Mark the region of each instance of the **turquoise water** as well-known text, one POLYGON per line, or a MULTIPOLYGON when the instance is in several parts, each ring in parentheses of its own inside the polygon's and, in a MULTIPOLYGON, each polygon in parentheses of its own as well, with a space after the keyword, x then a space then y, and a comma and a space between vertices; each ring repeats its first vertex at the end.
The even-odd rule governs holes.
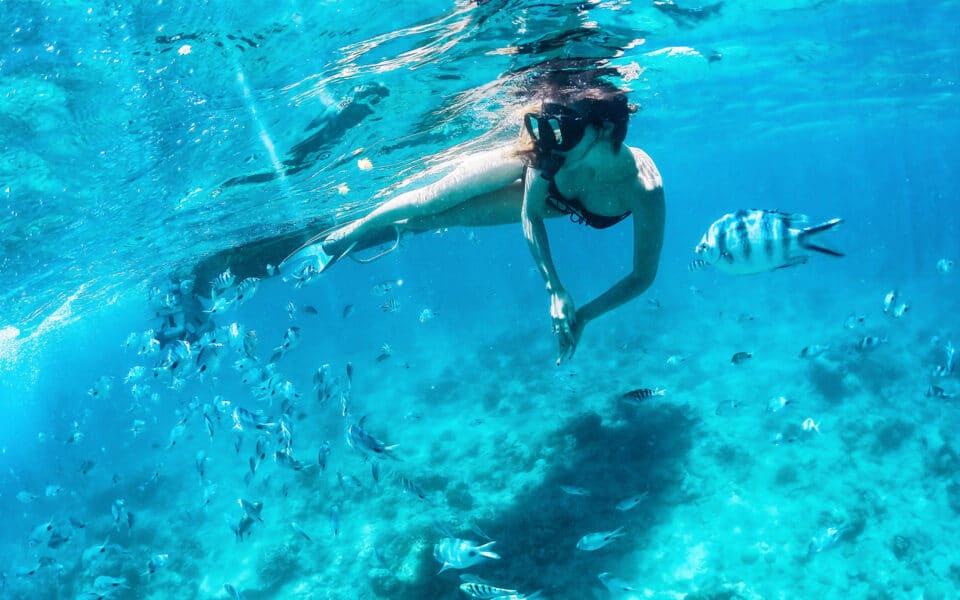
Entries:
MULTIPOLYGON (((0 596, 14 598, 228 598, 227 583, 246 598, 458 598, 462 573, 543 598, 960 598, 960 470, 956 372, 941 374, 949 343, 958 344, 958 271, 938 271, 939 259, 960 260, 957 160, 960 2, 781 2, 664 6, 646 2, 528 3, 491 0, 485 3, 0 3, 6 26, 0 45, 0 189, 4 210, 0 222, 0 515, 0 596), (208 372, 153 376, 165 353, 137 353, 145 331, 160 329, 150 291, 203 265, 215 275, 229 248, 338 222, 368 210, 417 177, 432 182, 450 157, 514 139, 517 124, 509 119, 529 72, 554 58, 591 58, 614 68, 638 105, 626 142, 650 153, 664 177, 668 228, 656 283, 642 297, 589 325, 575 359, 556 368, 545 295, 518 226, 438 232, 404 239, 399 250, 372 264, 346 262, 303 288, 264 278, 253 299, 211 317, 216 326, 256 331, 258 365, 266 364, 290 327, 300 328, 300 345, 276 360, 276 387, 244 384, 239 351, 226 346, 208 372), (777 209, 845 221, 829 241, 847 257, 814 256, 806 266, 743 277, 686 269, 701 234, 722 214, 744 208, 777 209), (433 545, 450 536, 494 544, 500 559, 438 574, 433 545), (362 428, 394 448, 397 460, 366 460, 348 445, 345 428, 365 415, 362 428), (261 429, 232 430, 236 406, 272 417, 266 457, 249 473, 261 429), (581 536, 621 528, 624 534, 596 552, 577 549, 581 536), (231 530, 244 516, 238 498, 264 505, 242 542, 231 530), (294 471, 271 457, 284 444, 279 422, 292 429, 292 455, 305 466, 294 471), (884 296, 894 288, 910 310, 900 319, 883 312, 884 296), (635 407, 620 396, 643 386, 666 391, 635 407), (330 399, 318 400, 313 375, 328 364, 330 399), (600 574, 611 573, 634 590, 608 591, 600 574), (887 340, 871 352, 856 349, 867 335, 887 340), (619 501, 646 493, 632 510, 617 510, 619 501), (799 356, 813 344, 830 348, 817 358, 799 356), (331 451, 322 470, 317 456, 326 441, 331 451), (751 352, 748 362, 731 364, 735 352, 751 352), (126 579, 116 590, 100 576, 126 579)), ((576 301, 583 304, 628 272, 631 237, 628 224, 599 233, 560 220, 547 224, 559 273, 576 301)))

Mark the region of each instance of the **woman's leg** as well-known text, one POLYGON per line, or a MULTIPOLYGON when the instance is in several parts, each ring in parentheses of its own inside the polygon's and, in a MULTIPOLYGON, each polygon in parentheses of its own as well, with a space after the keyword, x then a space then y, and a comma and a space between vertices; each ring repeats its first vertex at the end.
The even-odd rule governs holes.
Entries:
POLYGON ((400 225, 402 230, 416 233, 450 227, 474 227, 493 226, 520 222, 523 197, 523 183, 518 181, 510 185, 495 191, 474 197, 457 205, 442 211, 409 219, 400 225))
POLYGON ((352 248, 360 250, 385 243, 396 238, 398 227, 401 232, 409 231, 415 233, 447 227, 460 226, 488 226, 519 222, 523 195, 523 182, 517 181, 501 189, 470 198, 450 207, 427 202, 418 204, 405 194, 399 196, 360 219, 335 230, 322 241, 323 249, 327 254, 336 257, 352 248), (440 205, 441 211, 431 210, 435 205, 440 205))

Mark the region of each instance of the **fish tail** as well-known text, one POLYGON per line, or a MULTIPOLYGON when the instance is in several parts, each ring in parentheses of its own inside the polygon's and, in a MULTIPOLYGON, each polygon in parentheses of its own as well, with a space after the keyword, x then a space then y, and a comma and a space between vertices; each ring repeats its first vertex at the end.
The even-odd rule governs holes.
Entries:
POLYGON ((806 240, 811 236, 836 229, 843 221, 839 217, 814 226, 805 228, 798 234, 798 242, 803 248, 837 257, 844 257, 843 253, 821 246, 810 243, 806 240))
POLYGON ((501 559, 500 555, 492 551, 487 549, 493 546, 497 542, 491 541, 481 546, 477 547, 477 549, 482 556, 493 559, 501 559))

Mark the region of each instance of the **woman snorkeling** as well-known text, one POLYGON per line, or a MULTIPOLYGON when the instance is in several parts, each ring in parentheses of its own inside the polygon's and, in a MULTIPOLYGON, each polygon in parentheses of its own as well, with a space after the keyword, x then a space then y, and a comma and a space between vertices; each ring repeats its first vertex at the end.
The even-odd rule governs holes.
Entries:
POLYGON ((454 226, 476 227, 520 222, 535 264, 543 278, 550 298, 550 312, 559 344, 558 362, 573 355, 586 324, 640 294, 652 284, 657 270, 663 237, 665 209, 661 177, 652 159, 642 150, 623 145, 632 109, 623 90, 594 77, 584 81, 569 77, 541 86, 523 118, 520 142, 469 156, 438 182, 395 196, 365 216, 322 235, 287 258, 281 266, 287 273, 291 268, 314 273, 323 270, 355 250, 376 246, 407 231, 416 233, 454 226), (566 216, 576 223, 604 230, 631 216, 634 233, 632 272, 590 302, 577 308, 559 280, 551 255, 543 219, 566 216))

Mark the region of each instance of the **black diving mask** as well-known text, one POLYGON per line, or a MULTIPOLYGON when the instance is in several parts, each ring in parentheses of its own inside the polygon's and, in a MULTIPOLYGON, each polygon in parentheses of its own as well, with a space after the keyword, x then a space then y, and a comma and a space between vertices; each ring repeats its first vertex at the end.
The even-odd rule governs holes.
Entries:
POLYGON ((539 154, 546 155, 556 152, 567 152, 576 146, 584 137, 587 123, 583 115, 572 109, 558 103, 544 102, 542 106, 541 112, 524 114, 524 125, 534 142, 539 154))

